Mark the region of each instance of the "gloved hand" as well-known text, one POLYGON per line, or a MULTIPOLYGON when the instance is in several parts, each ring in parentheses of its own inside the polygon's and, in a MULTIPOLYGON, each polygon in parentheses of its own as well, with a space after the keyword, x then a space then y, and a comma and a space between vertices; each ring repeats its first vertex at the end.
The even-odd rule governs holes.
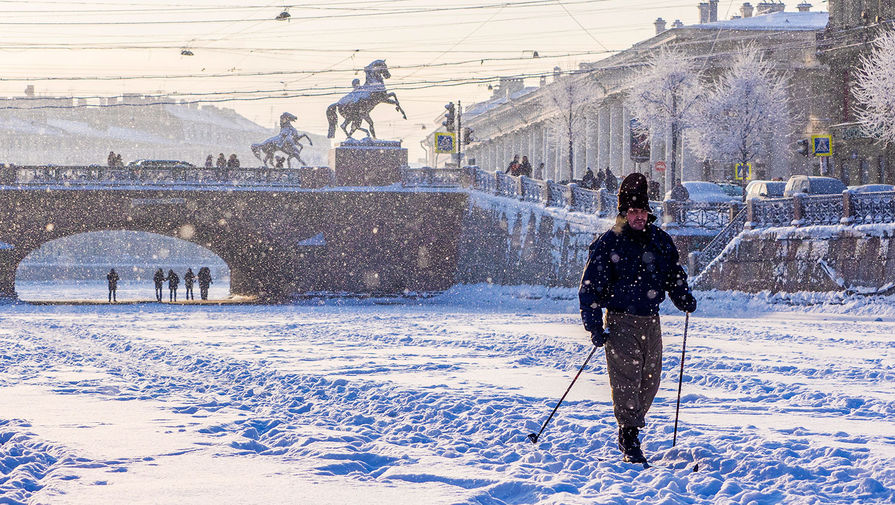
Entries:
POLYGON ((598 347, 602 347, 605 343, 607 339, 608 334, 604 332, 602 328, 600 330, 591 333, 591 339, 594 346, 598 347))
POLYGON ((581 311, 582 320, 585 330, 592 333, 597 332, 603 333, 603 325, 602 310, 599 308, 591 310, 584 308, 581 311))
POLYGON ((689 293, 687 293, 681 303, 678 307, 680 310, 688 313, 692 313, 696 311, 697 307, 697 301, 693 295, 689 293))

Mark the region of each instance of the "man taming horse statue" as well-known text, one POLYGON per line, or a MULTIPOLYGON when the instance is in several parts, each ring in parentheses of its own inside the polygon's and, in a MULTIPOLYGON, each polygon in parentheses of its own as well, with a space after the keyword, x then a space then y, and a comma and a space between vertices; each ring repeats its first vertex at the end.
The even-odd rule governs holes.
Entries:
POLYGON ((340 126, 348 138, 352 138, 352 134, 358 130, 365 132, 369 138, 376 138, 374 127, 370 114, 374 107, 380 103, 393 104, 405 119, 408 119, 394 92, 388 92, 384 84, 384 79, 391 78, 385 60, 375 60, 364 68, 366 79, 363 85, 354 85, 354 89, 337 102, 328 107, 326 113, 329 124, 328 138, 334 138, 339 114, 345 119, 340 126), (367 121, 368 129, 361 126, 363 121, 367 121))
POLYGON ((277 135, 267 139, 260 143, 252 144, 251 149, 254 155, 261 161, 265 168, 268 168, 268 162, 273 163, 276 151, 286 154, 286 162, 291 169, 291 159, 295 158, 302 167, 305 163, 300 156, 303 146, 299 141, 303 138, 307 139, 309 145, 313 145, 313 143, 308 135, 300 132, 292 126, 292 122, 297 120, 296 116, 288 112, 284 112, 280 117, 280 131, 277 135))

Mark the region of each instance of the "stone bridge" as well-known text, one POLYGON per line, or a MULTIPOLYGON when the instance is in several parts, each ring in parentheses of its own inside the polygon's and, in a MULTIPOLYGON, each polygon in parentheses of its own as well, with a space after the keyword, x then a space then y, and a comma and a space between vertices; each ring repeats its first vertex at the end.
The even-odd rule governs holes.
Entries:
POLYGON ((455 282, 458 233, 467 204, 467 193, 453 189, 412 189, 399 184, 383 187, 304 188, 296 181, 286 180, 286 172, 243 170, 227 179, 189 180, 184 173, 144 173, 134 180, 131 174, 96 174, 96 167, 32 168, 4 169, 0 203, 0 296, 15 296, 16 268, 23 258, 46 242, 80 233, 115 230, 140 231, 180 238, 203 246, 221 257, 231 270, 231 293, 271 300, 283 299, 297 293, 327 292, 396 293, 447 289, 455 282))

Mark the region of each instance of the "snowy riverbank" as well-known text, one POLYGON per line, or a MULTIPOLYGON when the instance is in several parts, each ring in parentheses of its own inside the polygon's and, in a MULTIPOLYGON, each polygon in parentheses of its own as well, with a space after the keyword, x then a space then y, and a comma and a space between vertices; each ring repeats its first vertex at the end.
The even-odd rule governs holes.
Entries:
POLYGON ((690 320, 684 394, 677 448, 670 448, 684 317, 665 304, 663 326, 666 350, 662 387, 645 431, 644 448, 658 466, 647 470, 619 462, 604 362, 600 351, 535 447, 524 436, 538 429, 591 348, 578 322, 575 290, 485 286, 459 286, 437 296, 412 300, 323 298, 282 306, 225 306, 117 305, 69 306, 0 305, 0 403, 0 502, 61 504, 442 503, 663 503, 891 503, 895 498, 895 390, 895 299, 806 294, 779 296, 716 292, 700 293, 700 311, 690 320))

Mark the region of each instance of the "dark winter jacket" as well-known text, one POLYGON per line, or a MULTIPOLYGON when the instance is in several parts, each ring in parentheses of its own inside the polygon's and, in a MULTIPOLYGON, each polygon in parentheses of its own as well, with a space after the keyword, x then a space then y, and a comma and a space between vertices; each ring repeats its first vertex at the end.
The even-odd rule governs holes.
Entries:
POLYGON ((195 278, 195 276, 191 269, 187 269, 189 270, 185 273, 183 280, 184 279, 185 286, 188 288, 192 288, 195 278))
POLYGON ((117 289, 117 283, 119 280, 119 276, 113 268, 107 276, 108 286, 111 289, 117 289))
POLYGON ((173 271, 169 271, 168 275, 166 279, 168 282, 169 289, 176 289, 179 285, 180 279, 178 275, 173 271))
POLYGON ((651 223, 641 232, 631 229, 623 217, 619 217, 615 226, 593 242, 589 249, 589 257, 583 274, 579 292, 579 299, 583 322, 588 332, 598 328, 597 323, 603 307, 612 312, 644 316, 656 315, 667 291, 674 304, 682 311, 695 311, 696 302, 687 283, 687 275, 679 263, 679 253, 671 238, 667 233, 651 223))
POLYGON ((156 286, 157 287, 161 287, 163 283, 165 280, 165 275, 159 268, 154 275, 153 279, 156 286))

